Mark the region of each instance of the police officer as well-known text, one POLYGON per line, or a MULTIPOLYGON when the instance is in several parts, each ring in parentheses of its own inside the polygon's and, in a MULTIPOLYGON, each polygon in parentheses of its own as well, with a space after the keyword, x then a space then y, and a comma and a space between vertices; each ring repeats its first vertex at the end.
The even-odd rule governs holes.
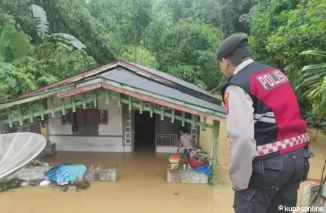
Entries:
POLYGON ((222 89, 222 95, 226 111, 230 145, 230 156, 229 175, 235 192, 234 203, 234 209, 236 213, 265 213, 284 212, 285 207, 296 207, 297 191, 300 183, 306 179, 309 169, 309 158, 314 155, 308 150, 307 122, 301 119, 298 103, 288 79, 280 70, 254 61, 251 57, 247 35, 243 33, 235 33, 223 40, 217 51, 217 58, 221 70, 227 79, 222 89))

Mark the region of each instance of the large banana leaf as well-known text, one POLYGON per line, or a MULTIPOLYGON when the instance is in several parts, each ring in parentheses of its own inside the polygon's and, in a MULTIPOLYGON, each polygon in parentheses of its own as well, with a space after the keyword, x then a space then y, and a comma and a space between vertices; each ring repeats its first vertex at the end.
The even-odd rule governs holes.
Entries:
POLYGON ((27 56, 29 54, 30 50, 30 43, 28 37, 25 33, 21 32, 16 32, 12 34, 10 38, 11 46, 11 51, 14 58, 18 58, 27 56))
POLYGON ((320 63, 322 64, 308 65, 303 67, 302 71, 310 70, 317 69, 324 69, 325 72, 326 67, 326 63, 320 63))
POLYGON ((302 55, 310 55, 317 56, 326 57, 326 52, 317 50, 306 50, 308 51, 304 51, 299 54, 302 55))
POLYGON ((46 13, 43 8, 37 5, 33 4, 32 3, 31 7, 34 19, 35 19, 36 27, 37 32, 39 36, 43 39, 44 39, 45 35, 47 35, 49 31, 49 24, 47 20, 47 16, 46 13))
POLYGON ((71 46, 79 50, 85 48, 85 45, 84 47, 83 43, 73 36, 69 34, 61 33, 54 33, 50 35, 48 35, 49 38, 54 40, 58 42, 63 44, 63 45, 67 47, 71 46))
MULTIPOLYGON (((304 66, 302 70, 301 71, 301 82, 298 86, 306 89, 304 94, 305 95, 310 99, 317 103, 315 107, 315 110, 317 110, 321 107, 325 106, 326 100, 326 63, 319 63, 321 64, 316 64, 304 66)), ((322 51, 314 50, 308 50, 301 53, 299 54, 302 55, 308 55, 326 58, 326 52, 322 51)))
POLYGON ((6 51, 6 46, 9 45, 10 45, 10 39, 11 35, 15 32, 15 28, 14 23, 13 21, 9 21, 4 28, 0 36, 0 62, 1 62, 5 61, 6 51))
POLYGON ((56 33, 49 35, 48 36, 49 30, 49 24, 47 20, 47 16, 46 13, 43 8, 37 5, 33 4, 31 6, 36 25, 36 29, 39 36, 43 39, 46 37, 48 38, 56 41, 63 45, 69 46, 75 48, 79 50, 86 47, 78 39, 71 35, 63 33, 56 33))

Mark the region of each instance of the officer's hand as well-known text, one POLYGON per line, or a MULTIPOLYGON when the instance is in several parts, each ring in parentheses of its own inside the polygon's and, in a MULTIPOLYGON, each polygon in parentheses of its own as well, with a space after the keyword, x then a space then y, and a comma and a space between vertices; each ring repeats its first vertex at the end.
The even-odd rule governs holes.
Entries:
POLYGON ((242 190, 237 187, 233 187, 231 188, 235 191, 240 191, 242 190))

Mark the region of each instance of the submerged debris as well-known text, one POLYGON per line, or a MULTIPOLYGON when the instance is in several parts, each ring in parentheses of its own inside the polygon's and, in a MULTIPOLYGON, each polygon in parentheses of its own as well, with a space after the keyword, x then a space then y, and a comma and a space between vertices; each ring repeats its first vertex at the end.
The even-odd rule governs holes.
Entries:
POLYGON ((68 184, 61 186, 60 185, 60 190, 64 192, 65 192, 69 189, 75 189, 78 193, 79 189, 83 189, 84 190, 90 187, 90 183, 87 181, 75 181, 73 182, 72 182, 68 184))
POLYGON ((20 188, 23 181, 23 180, 16 178, 11 179, 3 178, 4 179, 0 179, 0 192, 3 192, 11 189, 20 188))

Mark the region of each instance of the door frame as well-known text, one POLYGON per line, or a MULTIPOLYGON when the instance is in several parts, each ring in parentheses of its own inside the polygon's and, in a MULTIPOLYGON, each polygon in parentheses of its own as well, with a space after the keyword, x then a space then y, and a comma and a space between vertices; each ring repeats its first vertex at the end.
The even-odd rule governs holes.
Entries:
MULTIPOLYGON (((135 117, 135 113, 139 113, 141 111, 138 109, 133 109, 131 114, 132 118, 131 122, 132 128, 132 144, 131 151, 134 152, 135 152, 136 143, 135 134, 135 124, 136 120, 135 117)), ((156 152, 156 139, 157 131, 156 133, 157 129, 156 118, 156 114, 153 113, 153 117, 150 118, 153 119, 154 119, 154 152, 156 152)), ((146 113, 150 111, 143 111, 143 113, 146 112, 146 113)))

